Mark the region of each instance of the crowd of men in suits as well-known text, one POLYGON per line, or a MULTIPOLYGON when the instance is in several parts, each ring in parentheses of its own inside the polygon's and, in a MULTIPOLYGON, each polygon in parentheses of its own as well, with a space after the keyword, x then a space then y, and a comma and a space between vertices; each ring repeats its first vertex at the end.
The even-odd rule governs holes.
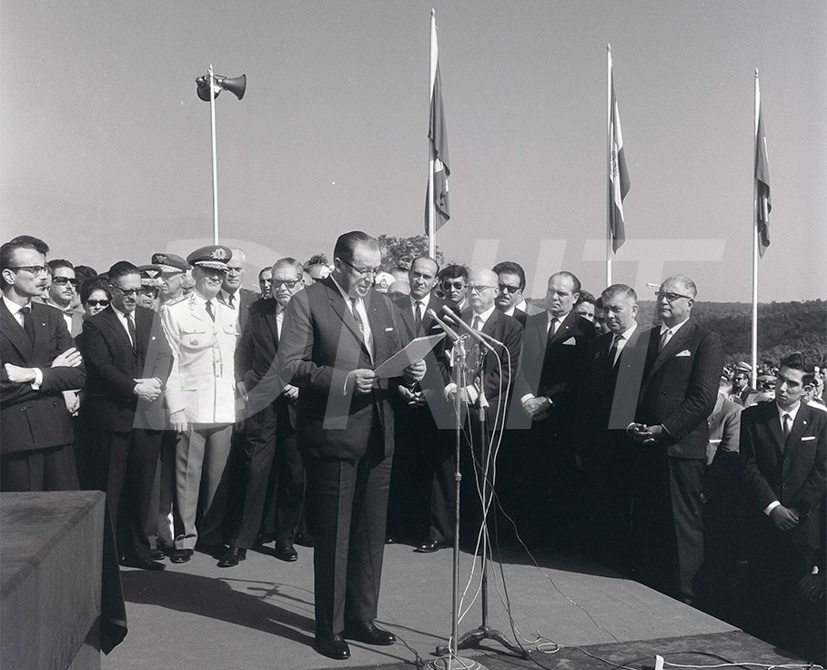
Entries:
MULTIPOLYGON (((404 540, 426 555, 453 544, 456 527, 455 469, 462 473, 460 540, 470 549, 486 527, 504 541, 582 553, 675 597, 734 619, 750 611, 754 620, 738 620, 769 638, 780 635, 791 644, 806 626, 777 627, 775 617, 797 603, 824 603, 824 501, 827 488, 827 414, 820 402, 825 365, 816 370, 797 353, 782 360, 774 372, 774 390, 751 389, 748 365, 726 370, 720 338, 691 317, 698 287, 686 275, 669 276, 656 291, 658 324, 638 323, 638 294, 623 283, 607 287, 595 299, 569 270, 553 273, 541 304, 524 300, 525 271, 513 260, 474 270, 423 257, 383 275, 378 241, 357 230, 338 238, 331 265, 319 256, 306 265, 284 257, 259 274, 260 295, 243 288, 245 252, 218 244, 196 249, 187 258, 158 252, 147 266, 119 260, 103 275, 61 259, 46 262, 47 244, 23 235, 0 248, 3 299, 0 311, 2 446, 0 485, 3 491, 97 489, 106 491, 122 564, 154 571, 191 560, 197 548, 216 557, 221 568, 236 567, 257 544, 274 541, 276 558, 297 561, 296 543, 314 547, 316 649, 330 658, 348 658, 347 638, 380 645, 395 643, 393 634, 375 626, 385 543, 404 540), (433 337, 428 353, 392 367, 395 353, 422 337, 433 337)), ((817 604, 805 621, 819 618, 817 604)))

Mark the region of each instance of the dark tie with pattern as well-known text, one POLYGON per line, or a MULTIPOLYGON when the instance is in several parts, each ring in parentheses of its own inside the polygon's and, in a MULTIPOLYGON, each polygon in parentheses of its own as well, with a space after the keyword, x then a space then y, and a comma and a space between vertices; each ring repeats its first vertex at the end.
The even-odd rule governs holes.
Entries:
POLYGON ((608 360, 608 366, 610 370, 614 368, 615 362, 617 355, 618 348, 618 344, 621 338, 622 337, 618 335, 614 335, 612 344, 610 350, 608 360))
POLYGON ((782 431, 784 439, 783 444, 783 448, 786 452, 788 445, 789 438, 791 431, 791 425, 792 423, 790 414, 786 413, 782 415, 782 431))
POLYGON ((234 308, 234 294, 229 294, 228 299, 228 303, 231 308, 234 308))
POLYGON ((21 307, 20 312, 23 316, 23 327, 32 344, 34 343, 35 335, 35 330, 30 307, 21 307))
POLYGON ((211 300, 207 300, 205 306, 206 310, 212 321, 215 321, 215 315, 211 300))
POLYGON ((352 314, 356 322, 363 339, 364 341, 364 325, 360 314, 357 308, 358 300, 357 298, 350 298, 352 309, 352 314))
POLYGON ((659 348, 659 352, 663 350, 670 338, 670 330, 667 329, 661 334, 659 348))
POLYGON ((422 332, 422 302, 417 300, 414 304, 415 326, 415 333, 418 337, 422 332))
POLYGON ((135 323, 134 318, 134 313, 129 313, 131 314, 127 314, 127 322, 128 330, 130 337, 132 345, 133 351, 137 351, 137 335, 135 323))

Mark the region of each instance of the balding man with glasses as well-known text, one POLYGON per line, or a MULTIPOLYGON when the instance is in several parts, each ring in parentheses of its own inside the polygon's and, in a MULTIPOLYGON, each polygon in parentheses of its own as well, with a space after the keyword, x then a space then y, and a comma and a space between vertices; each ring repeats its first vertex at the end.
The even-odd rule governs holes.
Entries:
POLYGON ((654 588, 688 601, 694 600, 693 582, 703 560, 702 489, 708 434, 707 419, 714 409, 724 357, 719 336, 690 318, 697 293, 696 284, 686 276, 676 275, 664 280, 656 294, 658 315, 662 322, 640 336, 649 338, 648 347, 634 422, 626 430, 637 443, 636 464, 636 483, 633 524, 634 545, 637 549, 635 572, 637 577, 654 588))
POLYGON ((42 240, 28 236, 18 236, 0 247, 0 286, 3 296, 0 302, 0 471, 0 491, 19 491, 73 490, 79 487, 73 447, 74 438, 71 417, 65 406, 62 391, 83 387, 86 377, 80 354, 74 347, 71 335, 60 312, 32 300, 41 294, 49 282, 46 258, 48 247, 42 240))

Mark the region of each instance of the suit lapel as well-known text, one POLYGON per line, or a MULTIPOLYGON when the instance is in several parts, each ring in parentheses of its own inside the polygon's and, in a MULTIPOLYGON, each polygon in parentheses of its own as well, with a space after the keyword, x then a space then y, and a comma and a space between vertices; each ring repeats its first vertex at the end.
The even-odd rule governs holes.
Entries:
POLYGON ((782 459, 784 451, 784 440, 781 428, 776 402, 767 403, 765 422, 769 432, 772 444, 778 457, 782 459))
POLYGON ((351 312, 337 286, 334 284, 332 279, 328 277, 322 281, 326 287, 331 308, 338 316, 365 350, 366 349, 362 334, 351 312))
MULTIPOLYGON (((33 344, 29 339, 25 331, 13 316, 3 300, 0 300, 0 312, 2 316, 0 319, 0 328, 4 334, 19 353, 24 360, 29 360, 33 352, 33 344)), ((33 323, 35 323, 35 334, 38 330, 37 325, 37 319, 32 312, 33 323)))
MULTIPOLYGON (((792 452, 798 448, 800 440, 811 419, 810 414, 813 410, 803 403, 802 403, 799 408, 788 439, 786 442, 786 447, 784 451, 784 457, 782 469, 782 475, 785 480, 789 467, 794 459, 790 457, 792 452)), ((775 423, 780 425, 779 421, 775 423)))
MULTIPOLYGON (((413 340, 417 335, 415 328, 415 323, 413 315, 413 305, 414 301, 409 297, 404 300, 400 312, 401 317, 405 330, 407 341, 413 340)), ((427 317, 423 316, 423 329, 424 331, 425 319, 427 317)))
POLYGON ((263 314, 263 318, 271 332, 277 349, 278 348, 279 336, 278 334, 277 317, 278 304, 276 303, 272 312, 268 310, 263 314))
MULTIPOLYGON (((657 354, 652 367, 651 374, 653 374, 668 360, 681 350, 682 345, 685 343, 696 326, 694 322, 690 320, 683 325, 673 336, 662 350, 657 354)), ((660 337, 658 328, 658 336, 655 340, 655 349, 659 346, 660 337)))
POLYGON ((573 329, 574 321, 576 316, 572 310, 559 325, 557 330, 549 341, 549 346, 559 341, 564 341, 570 337, 573 329))
MULTIPOLYGON (((129 336, 113 308, 109 306, 101 313, 109 327, 121 341, 124 346, 131 350, 132 346, 129 336)), ((136 334, 138 329, 137 326, 137 316, 136 319, 136 334)))

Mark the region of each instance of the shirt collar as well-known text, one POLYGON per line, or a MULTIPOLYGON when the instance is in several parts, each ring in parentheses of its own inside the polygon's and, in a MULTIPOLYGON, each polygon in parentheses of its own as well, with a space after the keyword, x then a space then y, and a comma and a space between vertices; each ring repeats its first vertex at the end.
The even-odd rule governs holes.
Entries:
POLYGON ((484 326, 487 321, 493 313, 495 309, 495 305, 493 305, 483 312, 478 314, 472 312, 471 320, 472 324, 478 316, 481 320, 481 327, 484 326))
MULTIPOLYGON (((421 304, 425 312, 428 309, 431 296, 431 293, 429 292, 422 298, 418 300, 421 304)), ((416 305, 417 299, 409 295, 411 302, 412 309, 416 305)))
POLYGON ((8 309, 15 318, 18 313, 23 307, 27 307, 31 308, 31 299, 28 300, 24 305, 20 305, 7 298, 4 293, 3 297, 3 301, 8 309))
POLYGON ((628 341, 637 328, 637 322, 635 321, 632 326, 621 334, 620 337, 623 341, 628 341))
POLYGON ((662 336, 665 331, 671 331, 671 336, 674 336, 681 327, 688 322, 689 318, 674 326, 670 328, 664 324, 661 325, 660 333, 662 336))
POLYGON ((776 402, 776 408, 778 412, 778 416, 783 425, 783 414, 789 414, 791 419, 791 425, 794 424, 796 416, 798 412, 801 407, 801 401, 799 400, 795 407, 791 409, 787 410, 783 410, 776 402))

